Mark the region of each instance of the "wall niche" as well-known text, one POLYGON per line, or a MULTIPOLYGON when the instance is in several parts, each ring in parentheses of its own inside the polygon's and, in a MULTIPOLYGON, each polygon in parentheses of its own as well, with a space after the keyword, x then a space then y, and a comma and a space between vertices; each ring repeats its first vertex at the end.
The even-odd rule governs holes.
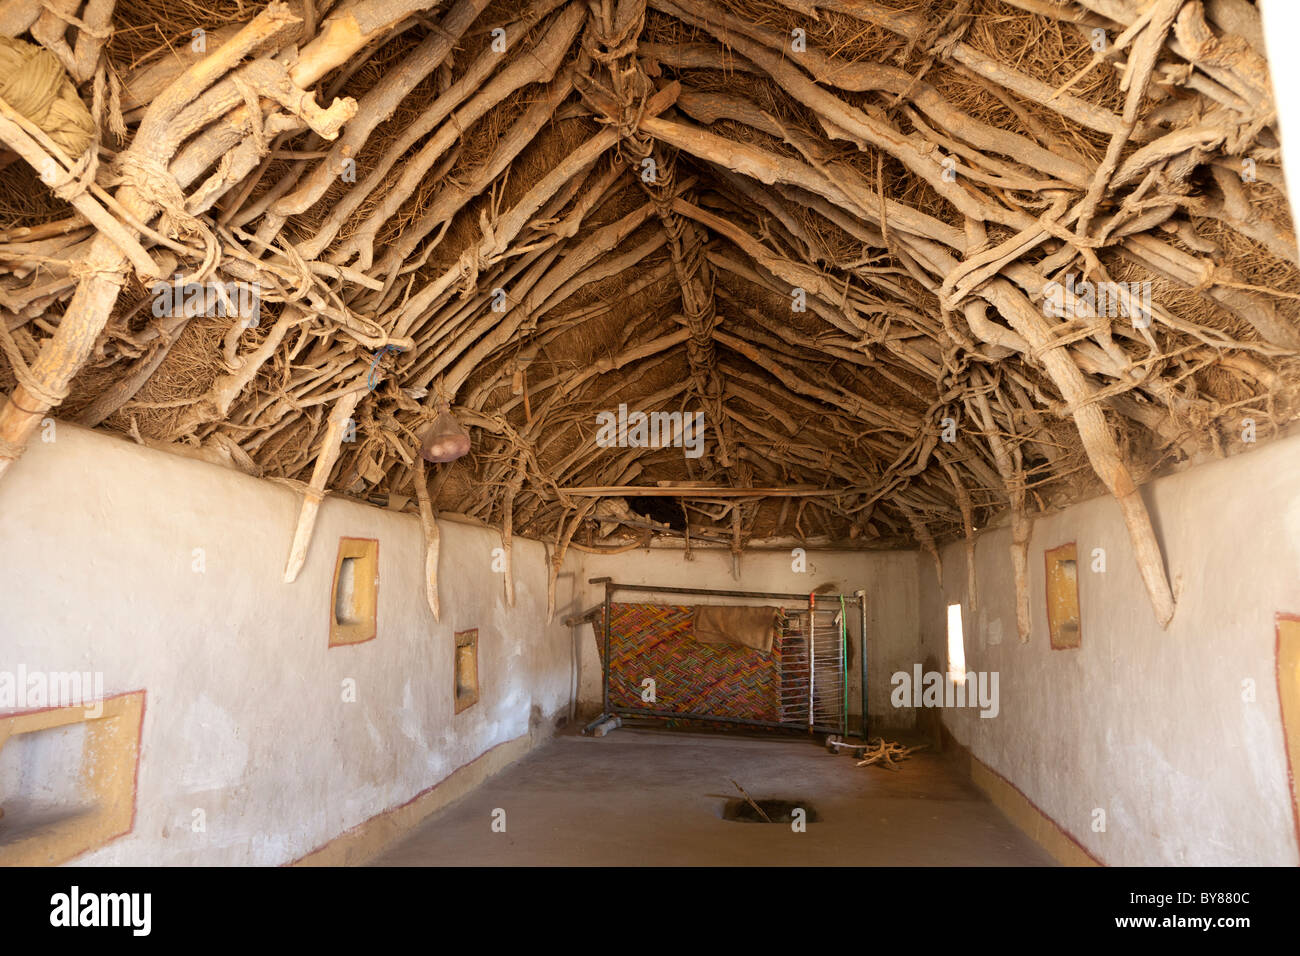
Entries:
POLYGON ((330 602, 330 622, 329 647, 362 643, 373 639, 377 633, 378 539, 340 538, 330 602))
POLYGON ((1075 649, 1081 647, 1081 627, 1078 585, 1077 543, 1071 542, 1045 552, 1047 611, 1051 649, 1075 649))
POLYGON ((478 629, 455 632, 454 691, 455 713, 460 713, 477 702, 479 696, 477 651, 478 647, 478 629))

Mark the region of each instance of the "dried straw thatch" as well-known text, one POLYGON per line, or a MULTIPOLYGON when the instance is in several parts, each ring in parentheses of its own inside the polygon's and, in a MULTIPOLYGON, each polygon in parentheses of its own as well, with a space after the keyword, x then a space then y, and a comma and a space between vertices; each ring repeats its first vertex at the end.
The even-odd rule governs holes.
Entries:
POLYGON ((297 575, 322 495, 339 492, 419 510, 430 538, 430 601, 436 604, 436 508, 554 541, 556 567, 569 546, 614 549, 665 533, 733 547, 773 536, 927 548, 1009 514, 1026 633, 1025 550, 1032 514, 1103 489, 1117 498, 1158 619, 1168 622, 1174 603, 1139 484, 1158 468, 1235 450, 1252 427, 1264 439, 1294 418, 1300 284, 1258 15, 1249 0, 668 0, 346 0, 297 3, 0 0, 0 33, 36 42, 58 57, 95 119, 95 148, 70 157, 29 117, 1 103, 0 268, 0 382, 11 397, 0 413, 0 471, 18 456, 47 411, 299 486, 305 499, 285 578, 297 575), (697 459, 676 448, 599 447, 597 413, 630 410, 704 412, 708 445, 697 459), (259 322, 157 307, 156 281, 180 274, 187 283, 252 283, 261 293, 259 322), (422 431, 443 399, 473 432, 471 455, 427 470, 418 453, 422 431), (663 501, 640 502, 625 485, 654 490, 663 501))

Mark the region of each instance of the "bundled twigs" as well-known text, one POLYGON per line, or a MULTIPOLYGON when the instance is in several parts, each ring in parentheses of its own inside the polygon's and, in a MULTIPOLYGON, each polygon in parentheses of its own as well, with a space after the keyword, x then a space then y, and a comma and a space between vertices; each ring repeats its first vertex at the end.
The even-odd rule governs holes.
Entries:
POLYGON ((883 738, 871 738, 865 748, 861 751, 862 757, 855 765, 860 767, 876 765, 895 771, 901 770, 900 763, 905 760, 913 753, 926 749, 927 745, 922 745, 907 747, 892 741, 887 741, 883 738))

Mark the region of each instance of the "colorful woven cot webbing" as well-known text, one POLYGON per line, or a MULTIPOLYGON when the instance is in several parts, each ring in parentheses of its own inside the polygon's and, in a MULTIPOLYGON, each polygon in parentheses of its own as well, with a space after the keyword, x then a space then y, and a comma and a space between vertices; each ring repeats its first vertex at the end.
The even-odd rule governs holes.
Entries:
MULTIPOLYGON (((780 721, 780 634, 770 654, 739 645, 703 644, 692 638, 693 607, 680 605, 632 604, 611 604, 610 659, 610 705, 619 709, 687 713, 769 721, 780 721), (654 679, 655 701, 642 699, 644 679, 654 679)), ((603 655, 603 620, 595 621, 597 650, 603 655)))

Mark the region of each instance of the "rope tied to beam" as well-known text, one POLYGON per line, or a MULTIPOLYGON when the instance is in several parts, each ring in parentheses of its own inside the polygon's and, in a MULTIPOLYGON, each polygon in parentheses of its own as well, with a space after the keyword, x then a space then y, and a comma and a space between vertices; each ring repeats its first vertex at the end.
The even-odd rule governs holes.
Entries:
POLYGON ((583 40, 583 47, 595 63, 600 64, 608 73, 608 85, 597 82, 593 76, 583 77, 591 92, 600 91, 593 103, 599 121, 614 126, 620 137, 615 151, 621 161, 638 167, 651 153, 655 144, 654 138, 639 129, 646 112, 646 99, 654 92, 654 85, 637 59, 637 51, 645 20, 644 6, 637 16, 624 23, 621 30, 606 24, 596 15, 591 20, 591 33, 583 40), (625 147, 636 159, 630 163, 623 154, 625 147))
POLYGON ((85 261, 73 264, 69 269, 70 276, 76 279, 78 283, 86 279, 93 279, 114 284, 121 288, 126 284, 127 279, 126 274, 114 268, 105 266, 97 266, 85 261))
POLYGON ((1236 286, 1231 280, 1233 276, 1230 270, 1226 270, 1217 266, 1213 261, 1204 260, 1201 265, 1196 283, 1191 287, 1191 291, 1198 294, 1205 293, 1217 285, 1236 286))
POLYGON ((59 199, 71 203, 79 197, 89 191, 94 182, 94 170, 97 166, 95 150, 88 150, 75 162, 70 170, 65 170, 56 162, 51 162, 40 174, 41 179, 59 199))
POLYGON ((458 261, 459 279, 456 287, 461 299, 469 298, 476 290, 479 274, 491 264, 486 257, 482 256, 477 246, 471 246, 462 253, 458 261))
MULTIPOLYGON (((43 414, 44 410, 59 405, 70 391, 67 385, 59 386, 45 382, 36 376, 19 349, 4 321, 0 320, 0 348, 9 362, 16 380, 23 389, 46 408, 38 410, 26 408, 14 400, 12 394, 9 400, 17 407, 26 413, 34 415, 43 414)), ((21 454, 22 446, 17 446, 18 452, 10 457, 0 453, 0 457, 16 458, 21 454)))
POLYGON ((467 299, 477 291, 479 275, 491 266, 505 257, 506 253, 497 238, 492 216, 485 210, 480 212, 479 222, 482 240, 469 246, 458 259, 458 267, 460 278, 456 285, 461 299, 467 299))
POLYGON ((1050 341, 1029 351, 1029 357, 1035 361, 1040 360, 1044 354, 1055 349, 1063 348, 1077 342, 1109 330, 1111 324, 1109 317, 1099 316, 1088 319, 1084 318, 1073 320, 1052 330, 1050 341), (1088 323, 1071 331, 1070 326, 1075 321, 1088 323))
MULTIPOLYGON (((664 156, 655 150, 656 175, 653 181, 643 181, 643 186, 654 204, 663 229, 668 239, 681 291, 682 312, 690 336, 687 342, 688 357, 693 369, 712 369, 714 365, 714 333, 719 322, 715 302, 715 277, 707 267, 705 243, 687 235, 687 230, 694 228, 672 208, 678 194, 676 178, 676 155, 664 156)), ((702 398, 717 398, 720 391, 715 375, 694 373, 692 377, 702 398)), ((719 409, 713 408, 710 413, 715 415, 719 409)))
POLYGON ((1053 406, 1052 411, 1058 418, 1065 419, 1073 418, 1079 410, 1094 404, 1105 402, 1114 397, 1139 387, 1143 383, 1134 381, 1118 381, 1108 386, 1094 391, 1086 398, 1080 401, 1071 403, 1060 403, 1053 406))
POLYGON ((159 230, 173 238, 202 237, 207 248, 220 245, 199 218, 187 212, 185 196, 179 184, 166 165, 154 158, 128 150, 118 157, 117 168, 122 183, 131 187, 147 201, 161 208, 159 230))

